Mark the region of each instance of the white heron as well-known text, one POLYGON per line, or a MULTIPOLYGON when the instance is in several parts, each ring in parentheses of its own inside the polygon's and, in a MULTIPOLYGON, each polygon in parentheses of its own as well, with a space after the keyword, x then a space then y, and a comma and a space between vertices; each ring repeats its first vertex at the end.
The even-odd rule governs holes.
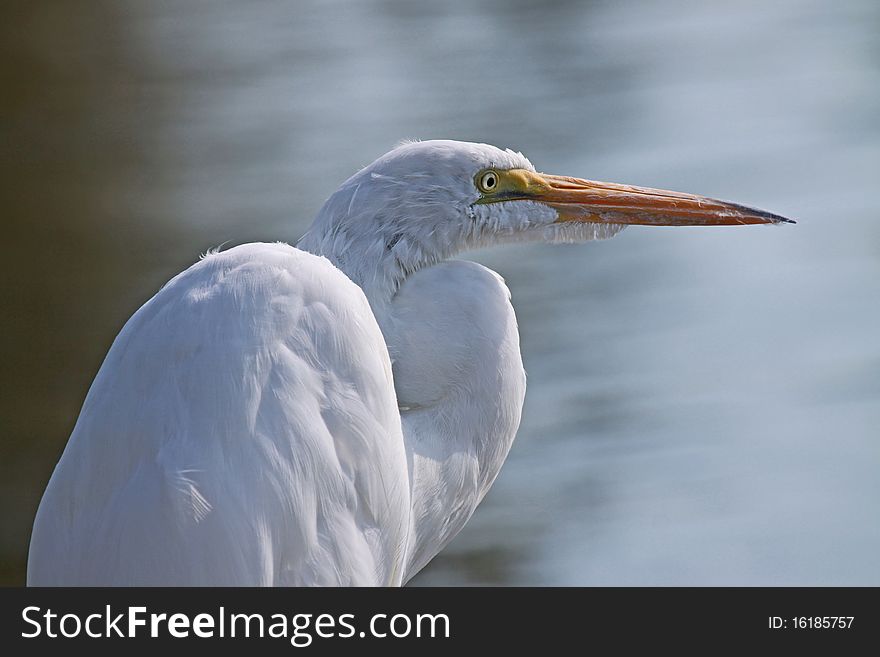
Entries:
POLYGON ((779 223, 788 219, 756 209, 688 194, 540 174, 522 154, 484 144, 438 141, 403 143, 350 178, 329 198, 296 248, 285 244, 249 244, 211 253, 169 282, 131 317, 115 340, 88 393, 75 428, 42 498, 29 546, 28 583, 34 585, 401 585, 419 571, 462 529, 497 476, 517 432, 526 386, 515 316, 503 278, 477 263, 449 259, 467 249, 514 241, 570 242, 610 237, 627 225, 722 225, 779 223))

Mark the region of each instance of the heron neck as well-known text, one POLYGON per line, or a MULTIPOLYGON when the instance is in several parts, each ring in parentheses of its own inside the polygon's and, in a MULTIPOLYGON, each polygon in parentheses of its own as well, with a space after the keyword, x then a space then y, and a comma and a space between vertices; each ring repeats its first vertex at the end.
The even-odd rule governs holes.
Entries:
POLYGON ((410 576, 416 573, 461 530, 495 479, 512 444, 519 423, 525 388, 525 377, 520 356, 516 321, 506 286, 498 275, 475 262, 447 261, 410 275, 390 303, 376 303, 373 309, 388 346, 404 436, 411 483, 412 517, 408 559, 410 576))

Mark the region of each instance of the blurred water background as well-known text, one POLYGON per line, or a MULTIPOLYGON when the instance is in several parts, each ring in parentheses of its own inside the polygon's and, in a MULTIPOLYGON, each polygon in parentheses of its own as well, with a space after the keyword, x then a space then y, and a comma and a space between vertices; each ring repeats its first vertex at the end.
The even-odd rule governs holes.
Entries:
POLYGON ((419 584, 880 585, 880 5, 875 0, 499 2, 212 1, 138 2, 132 0, 81 3, 5 1, 0 22, 2 225, 0 452, 0 583, 23 584, 30 527, 36 506, 103 356, 125 320, 166 281, 212 246, 256 240, 296 240, 335 186, 403 138, 452 137, 521 149, 543 171, 704 193, 766 208, 799 219, 797 226, 726 229, 631 228, 611 241, 572 246, 523 245, 470 255, 506 276, 519 317, 529 389, 520 435, 496 485, 463 533, 413 582, 419 584))

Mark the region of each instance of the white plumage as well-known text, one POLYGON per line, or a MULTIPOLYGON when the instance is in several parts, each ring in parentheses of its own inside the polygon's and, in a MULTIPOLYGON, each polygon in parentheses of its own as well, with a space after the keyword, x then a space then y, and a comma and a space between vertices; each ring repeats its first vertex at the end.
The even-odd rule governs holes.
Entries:
POLYGON ((482 144, 435 141, 403 144, 351 178, 327 202, 297 248, 283 244, 249 244, 209 255, 170 281, 129 320, 113 344, 90 390, 70 439, 45 492, 33 528, 27 578, 31 585, 394 585, 405 583, 460 531, 497 476, 518 428, 525 389, 516 322, 503 279, 478 264, 447 259, 465 249, 514 240, 572 241, 611 236, 628 223, 774 223, 781 217, 698 197, 537 174, 523 155, 482 144))
POLYGON ((404 573, 409 499, 406 460, 387 350, 362 291, 326 260, 281 244, 249 244, 207 257, 171 281, 133 316, 115 341, 91 389, 68 446, 47 489, 34 530, 29 568, 31 584, 400 584, 404 573), (375 465, 365 477, 363 463, 375 465))

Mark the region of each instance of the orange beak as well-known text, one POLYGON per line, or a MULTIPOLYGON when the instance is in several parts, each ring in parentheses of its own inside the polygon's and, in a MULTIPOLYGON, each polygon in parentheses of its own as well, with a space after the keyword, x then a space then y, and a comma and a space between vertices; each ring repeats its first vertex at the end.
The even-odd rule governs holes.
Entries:
POLYGON ((790 223, 795 221, 769 212, 733 203, 685 193, 536 173, 524 170, 507 171, 514 186, 522 194, 511 193, 508 197, 534 200, 554 208, 560 214, 557 223, 570 221, 635 225, 674 226, 707 226, 790 223))

